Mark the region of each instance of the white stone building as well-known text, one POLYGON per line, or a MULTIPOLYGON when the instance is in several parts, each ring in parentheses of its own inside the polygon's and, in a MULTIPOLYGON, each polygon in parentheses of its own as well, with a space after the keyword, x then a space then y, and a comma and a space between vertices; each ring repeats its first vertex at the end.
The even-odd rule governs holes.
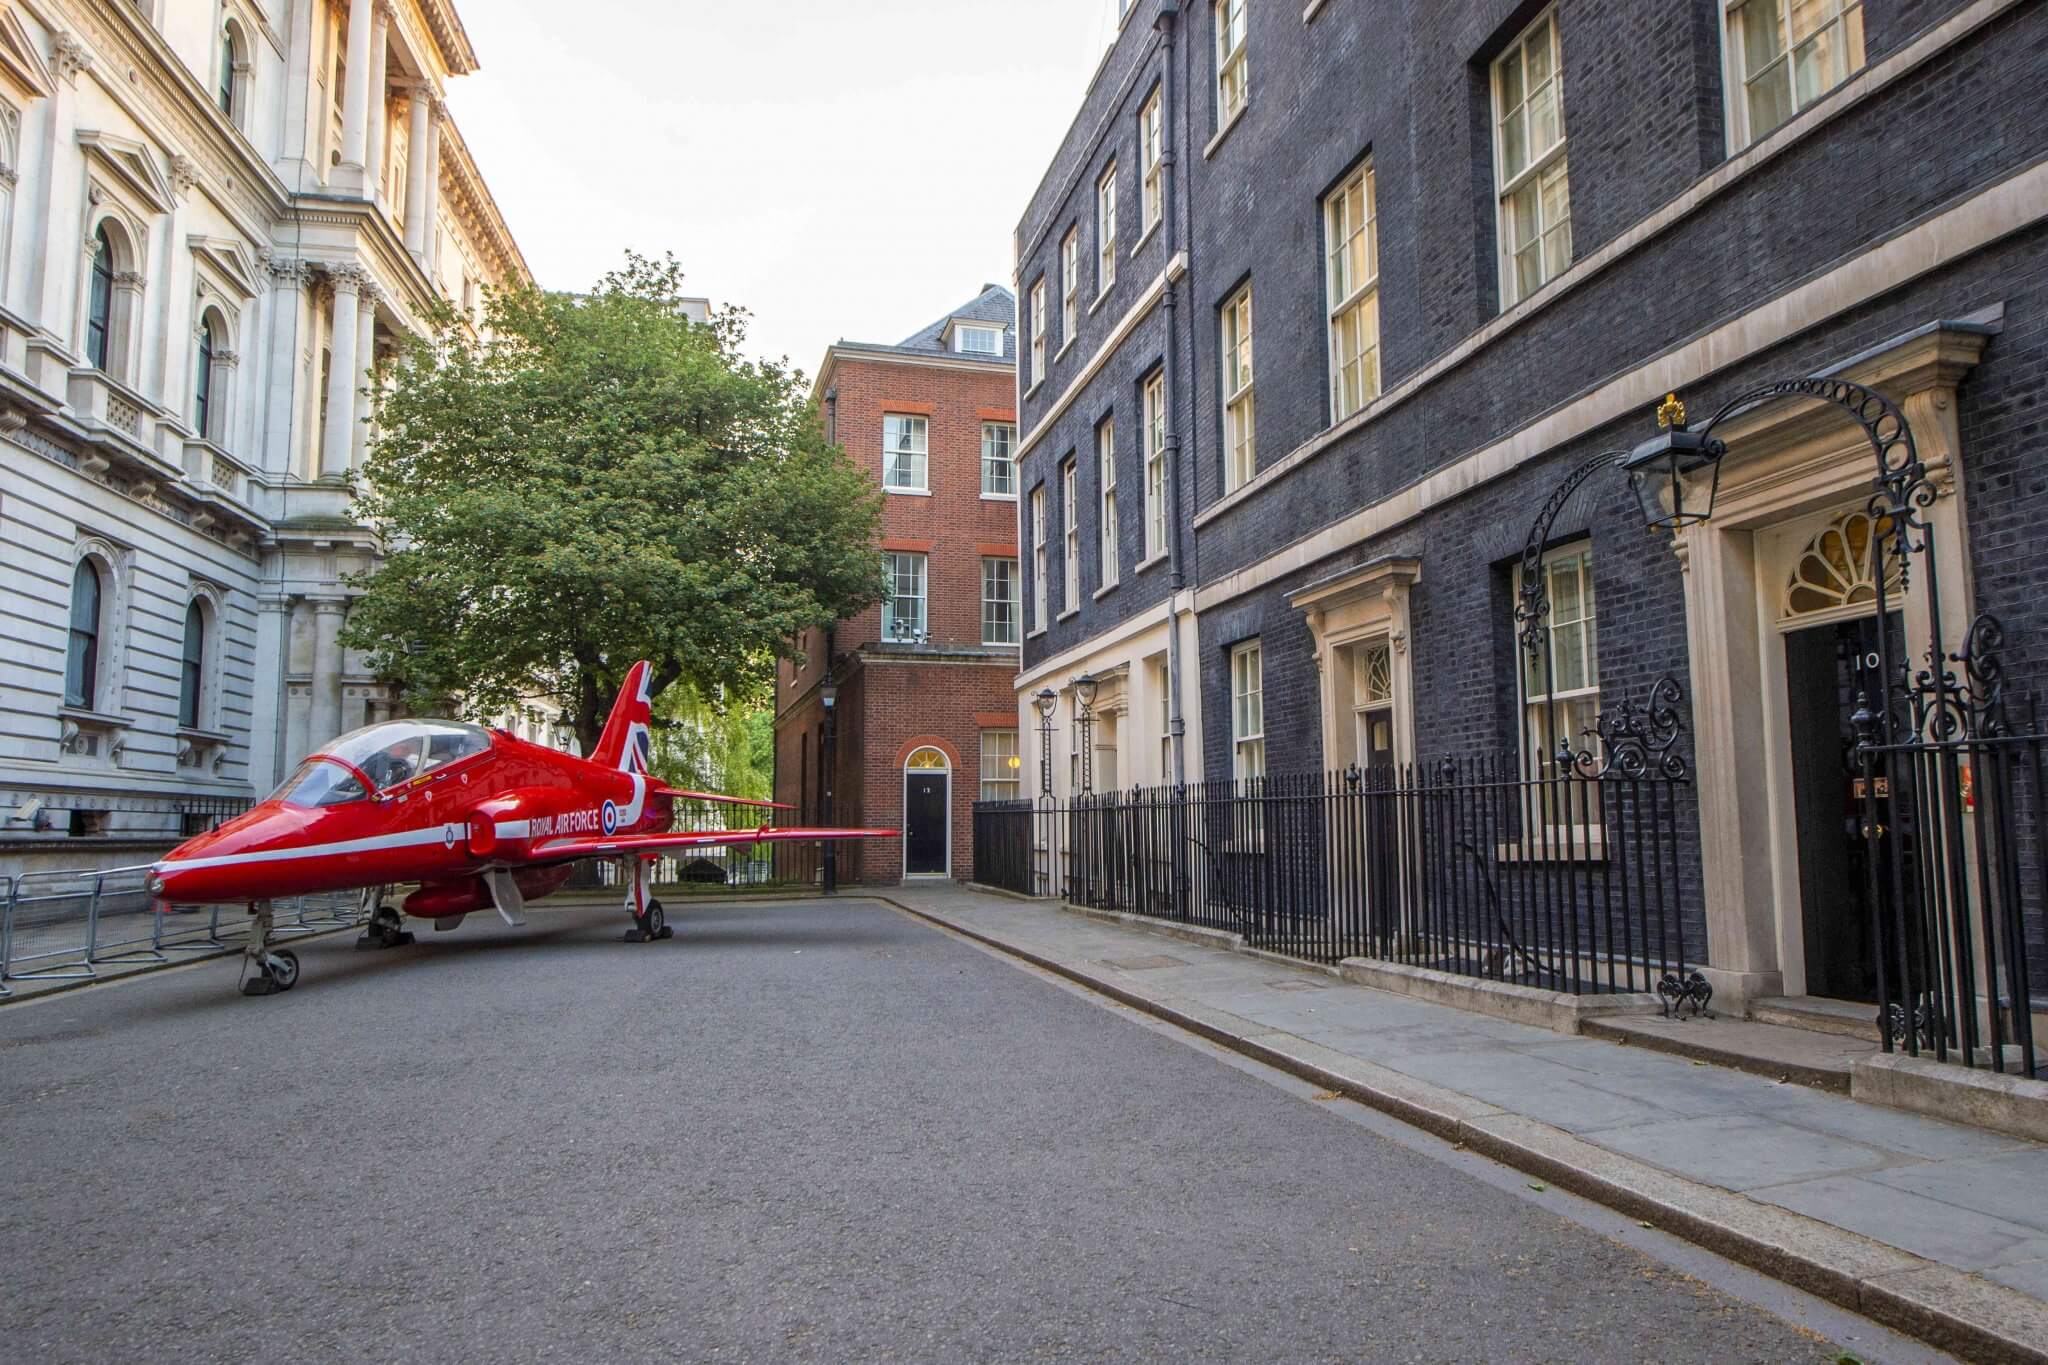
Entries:
POLYGON ((477 64, 451 0, 0 0, 0 874, 52 858, 92 862, 213 814, 208 802, 261 796, 310 745, 387 713, 394 702, 361 658, 339 648, 352 573, 376 562, 377 537, 351 520, 348 478, 365 456, 369 377, 439 301, 476 315, 484 288, 530 275, 446 108, 446 84, 477 64))

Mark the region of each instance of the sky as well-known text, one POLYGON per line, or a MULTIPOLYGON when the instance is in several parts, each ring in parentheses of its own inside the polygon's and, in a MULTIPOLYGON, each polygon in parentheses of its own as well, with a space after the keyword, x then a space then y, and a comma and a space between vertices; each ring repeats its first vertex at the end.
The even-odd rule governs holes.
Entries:
POLYGON ((450 108, 530 266, 544 287, 581 289, 621 262, 626 250, 677 255, 693 292, 753 311, 748 351, 788 359, 812 375, 833 340, 899 341, 976 294, 985 281, 1011 285, 1013 231, 1073 116, 1115 27, 1116 0, 575 0, 469 0, 459 6, 482 70, 450 82, 450 108))

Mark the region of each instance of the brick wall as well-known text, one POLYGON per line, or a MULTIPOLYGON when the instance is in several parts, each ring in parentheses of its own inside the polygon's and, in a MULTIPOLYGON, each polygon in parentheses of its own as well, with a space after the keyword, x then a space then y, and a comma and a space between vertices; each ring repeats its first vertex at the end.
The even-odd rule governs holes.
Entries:
MULTIPOLYGON (((855 352, 835 351, 819 383, 836 391, 836 438, 856 463, 882 481, 884 415, 894 412, 928 418, 928 495, 886 494, 878 556, 887 549, 926 554, 928 644, 916 647, 882 642, 882 611, 878 605, 836 624, 831 643, 842 657, 833 822, 899 828, 903 820, 902 765, 910 746, 930 741, 953 757, 952 861, 957 876, 971 871, 971 806, 979 790, 980 714, 1014 711, 1015 649, 982 646, 982 557, 1018 557, 1017 499, 982 496, 981 437, 983 422, 1015 422, 1015 379, 1008 366, 910 362, 908 357, 864 358, 855 352)), ((798 643, 805 659, 777 671, 776 798, 796 805, 807 793, 806 820, 821 818, 817 764, 821 713, 814 691, 826 665, 825 631, 812 629, 798 643)), ((838 863, 841 881, 894 882, 903 872, 899 841, 842 847, 838 863)))

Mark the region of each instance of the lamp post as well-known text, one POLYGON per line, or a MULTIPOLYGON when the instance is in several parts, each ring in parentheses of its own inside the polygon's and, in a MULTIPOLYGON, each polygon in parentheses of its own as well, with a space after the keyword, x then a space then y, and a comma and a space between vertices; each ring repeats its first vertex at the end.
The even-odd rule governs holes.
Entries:
POLYGON ((1033 696, 1033 705, 1039 716, 1041 794, 1035 819, 1034 842, 1034 891, 1044 895, 1053 883, 1052 850, 1055 816, 1053 796, 1053 719, 1058 700, 1055 692, 1047 686, 1033 696))
POLYGON ((1071 680, 1077 709, 1076 724, 1078 740, 1078 791, 1084 795, 1092 793, 1092 744, 1093 706, 1099 687, 1098 681, 1091 673, 1084 673, 1071 680))
MULTIPOLYGON (((821 821, 827 828, 831 827, 833 816, 833 795, 836 739, 836 705, 839 690, 829 676, 820 688, 820 700, 823 711, 823 733, 821 743, 821 762, 823 770, 821 784, 821 821)), ((836 892, 836 841, 827 840, 824 844, 822 864, 821 888, 824 893, 836 892)))
POLYGON ((1040 718, 1041 796, 1050 796, 1053 789, 1053 770, 1052 751, 1053 717, 1057 703, 1057 696, 1049 687, 1034 695, 1033 704, 1040 718))

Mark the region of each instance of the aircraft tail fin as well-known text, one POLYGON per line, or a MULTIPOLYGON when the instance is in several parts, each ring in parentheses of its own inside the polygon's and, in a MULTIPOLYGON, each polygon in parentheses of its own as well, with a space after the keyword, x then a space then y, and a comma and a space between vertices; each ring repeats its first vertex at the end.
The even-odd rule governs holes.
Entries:
POLYGON ((591 761, 627 772, 647 774, 650 768, 651 750, 651 698, 649 694, 650 664, 645 660, 635 663, 628 672, 595 750, 589 757, 591 761))

